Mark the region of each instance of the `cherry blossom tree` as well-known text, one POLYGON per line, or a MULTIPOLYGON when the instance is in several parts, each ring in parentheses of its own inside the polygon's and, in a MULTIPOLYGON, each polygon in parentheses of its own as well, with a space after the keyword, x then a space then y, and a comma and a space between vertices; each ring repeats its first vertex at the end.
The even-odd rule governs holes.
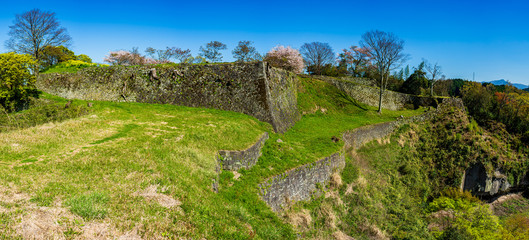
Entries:
POLYGON ((297 73, 301 73, 303 71, 304 65, 303 59, 301 55, 298 50, 291 48, 290 46, 286 47, 279 45, 270 50, 267 54, 264 60, 273 66, 297 73))
POLYGON ((133 50, 131 51, 121 50, 113 52, 109 52, 109 55, 104 58, 104 61, 109 63, 113 65, 126 65, 124 66, 139 65, 156 64, 160 63, 160 62, 148 57, 143 56, 138 52, 137 48, 133 48, 133 50))
POLYGON ((364 48, 356 46, 352 46, 348 49, 343 49, 343 53, 339 54, 339 61, 342 61, 346 63, 348 68, 352 73, 353 77, 361 77, 363 76, 362 72, 365 72, 368 67, 372 65, 372 61, 373 57, 369 51, 369 49, 364 47, 364 48))

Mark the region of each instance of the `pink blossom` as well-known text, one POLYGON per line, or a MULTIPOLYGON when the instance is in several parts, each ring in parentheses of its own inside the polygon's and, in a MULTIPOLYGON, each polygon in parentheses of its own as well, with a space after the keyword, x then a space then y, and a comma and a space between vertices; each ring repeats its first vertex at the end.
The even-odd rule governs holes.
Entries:
POLYGON ((137 65, 156 64, 161 63, 151 58, 145 57, 138 53, 133 53, 128 51, 122 50, 118 50, 120 51, 113 52, 109 52, 109 55, 104 58, 104 61, 109 63, 113 65, 124 65, 126 66, 137 65))
POLYGON ((303 59, 301 55, 298 50, 294 49, 289 46, 285 48, 284 46, 279 45, 270 50, 267 54, 264 60, 272 65, 272 66, 284 69, 289 71, 293 71, 295 73, 300 73, 303 71, 304 65, 303 59))

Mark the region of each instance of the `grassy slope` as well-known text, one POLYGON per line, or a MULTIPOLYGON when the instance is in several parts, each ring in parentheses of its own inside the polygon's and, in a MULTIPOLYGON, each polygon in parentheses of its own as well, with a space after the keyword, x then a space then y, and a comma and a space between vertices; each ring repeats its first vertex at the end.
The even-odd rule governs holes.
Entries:
MULTIPOLYGON (((79 235, 83 226, 95 221, 108 222, 122 233, 137 228, 138 234, 146 238, 163 237, 196 237, 244 239, 253 237, 266 239, 295 238, 293 229, 273 213, 257 196, 257 185, 265 179, 291 168, 320 159, 340 149, 342 142, 335 143, 331 141, 331 136, 339 136, 344 131, 368 124, 393 120, 399 115, 417 115, 418 111, 386 112, 379 116, 374 109, 359 105, 339 92, 336 88, 317 80, 303 79, 300 86, 299 100, 300 110, 306 114, 293 128, 283 135, 272 133, 272 126, 242 114, 215 110, 165 105, 154 105, 134 103, 95 102, 93 111, 85 117, 0 134, 0 198, 2 190, 15 189, 28 195, 29 202, 22 201, 10 202, 0 200, 0 235, 11 236, 21 217, 32 211, 31 204, 68 207, 77 214, 83 216, 75 221, 60 221, 70 229, 64 234, 74 236, 79 235), (237 180, 232 179, 233 173, 224 171, 221 175, 220 193, 216 194, 211 191, 212 180, 215 176, 215 153, 221 149, 243 149, 255 141, 265 130, 272 134, 263 151, 263 155, 255 167, 249 170, 240 170, 242 176, 237 180), (179 208, 165 208, 134 194, 153 185, 158 186, 158 191, 182 202, 179 208), (279 137, 284 142, 278 143, 279 137)), ((64 100, 48 96, 59 102, 64 100)))
POLYGON ((450 173, 457 173, 455 179, 459 179, 469 163, 478 160, 486 164, 490 155, 500 159, 507 159, 513 163, 507 166, 520 166, 525 169, 523 162, 527 162, 527 158, 509 147, 509 141, 503 138, 494 137, 480 129, 475 122, 470 122, 464 112, 449 110, 434 121, 403 126, 399 131, 389 138, 382 141, 373 141, 355 152, 349 153, 345 168, 341 175, 342 184, 310 202, 302 202, 295 205, 292 210, 285 214, 285 219, 293 223, 294 227, 303 238, 312 238, 327 239, 340 234, 346 234, 357 239, 434 239, 443 232, 435 230, 437 225, 455 225, 461 228, 468 228, 471 233, 479 239, 526 239, 529 235, 529 200, 518 196, 495 205, 497 218, 485 203, 480 202, 481 212, 475 210, 457 211, 458 216, 464 216, 457 220, 438 217, 430 210, 433 199, 443 195, 443 189, 449 187, 458 188, 460 182, 449 179, 450 173), (299 221, 300 218, 311 220, 299 221))

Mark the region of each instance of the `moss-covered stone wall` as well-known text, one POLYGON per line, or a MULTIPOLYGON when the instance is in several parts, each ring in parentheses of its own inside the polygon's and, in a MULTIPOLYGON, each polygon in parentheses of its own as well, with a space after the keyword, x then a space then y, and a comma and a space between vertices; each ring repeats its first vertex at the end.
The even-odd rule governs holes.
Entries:
POLYGON ((217 160, 222 170, 238 170, 242 168, 249 169, 256 164, 258 160, 261 155, 261 150, 264 145, 266 140, 269 138, 269 134, 266 132, 261 136, 257 142, 253 144, 247 149, 238 151, 220 150, 217 156, 217 160))
POLYGON ((345 165, 345 159, 343 153, 336 153, 313 163, 304 165, 268 179, 259 185, 261 198, 271 207, 273 211, 278 212, 291 203, 302 200, 309 200, 314 192, 318 190, 319 185, 323 189, 327 184, 331 177, 332 173, 341 171, 345 165))
MULTIPOLYGON (((357 82, 346 78, 340 79, 322 76, 312 76, 315 78, 328 82, 358 101, 367 105, 378 107, 379 101, 379 88, 371 85, 365 85, 366 79, 357 82)), ((418 96, 402 93, 386 90, 383 95, 382 102, 382 108, 392 110, 398 110, 406 108, 413 108, 415 109, 421 106, 425 107, 430 106, 437 107, 437 105, 444 97, 428 97, 418 96)))
POLYGON ((184 64, 180 65, 140 66, 126 67, 122 66, 102 67, 93 67, 82 69, 75 73, 52 73, 39 75, 36 85, 39 89, 52 94, 71 99, 135 102, 173 104, 194 107, 206 107, 239 112, 253 116, 262 121, 270 123, 276 132, 284 132, 301 118, 297 109, 296 86, 297 76, 289 72, 271 67, 266 62, 255 62, 253 63, 239 63, 196 65, 184 64))

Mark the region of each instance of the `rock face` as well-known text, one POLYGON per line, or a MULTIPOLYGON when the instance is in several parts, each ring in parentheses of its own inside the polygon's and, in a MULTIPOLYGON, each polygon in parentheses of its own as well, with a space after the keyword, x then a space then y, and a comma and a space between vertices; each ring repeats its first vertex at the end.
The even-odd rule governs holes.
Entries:
POLYGON ((301 118, 297 108, 297 76, 292 73, 269 66, 266 62, 256 62, 254 63, 238 63, 197 65, 185 64, 166 66, 130 66, 92 67, 79 70, 77 73, 52 73, 39 75, 37 81, 37 87, 46 92, 66 98, 73 99, 170 104, 181 105, 193 107, 204 107, 239 112, 255 117, 259 120, 270 123, 276 132, 283 133, 301 118))
POLYGON ((266 131, 259 139, 256 143, 249 147, 248 149, 240 151, 231 151, 223 150, 219 151, 217 158, 219 164, 223 170, 238 170, 242 168, 248 169, 255 165, 261 155, 261 150, 264 145, 265 141, 269 138, 269 135, 266 131))
POLYGON ((476 163, 466 170, 465 172, 463 184, 462 186, 463 190, 472 192, 474 195, 484 197, 490 197, 499 194, 505 193, 509 191, 511 187, 511 185, 508 181, 506 176, 499 171, 495 171, 494 174, 488 174, 484 166, 480 163, 476 163))

